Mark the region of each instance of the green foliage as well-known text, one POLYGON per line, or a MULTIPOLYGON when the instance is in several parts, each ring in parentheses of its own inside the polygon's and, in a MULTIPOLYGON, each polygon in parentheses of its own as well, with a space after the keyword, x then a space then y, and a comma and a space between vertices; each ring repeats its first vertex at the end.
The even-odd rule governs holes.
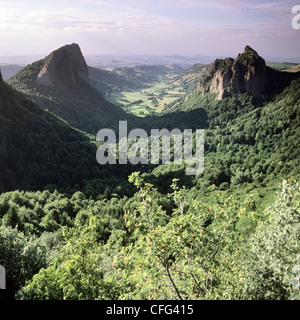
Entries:
POLYGON ((117 128, 118 123, 117 119, 134 119, 131 116, 126 114, 122 109, 107 101, 103 97, 98 91, 88 84, 83 81, 78 77, 77 84, 72 87, 63 86, 63 87, 50 87, 39 84, 36 79, 40 71, 44 64, 44 60, 41 60, 27 66, 14 76, 7 81, 11 86, 24 94, 28 98, 40 106, 59 116, 60 118, 65 120, 68 124, 78 129, 94 135, 102 128, 117 128))
MULTIPOLYGON (((30 299, 299 299, 299 185, 291 179, 299 180, 299 121, 300 81, 296 80, 270 101, 257 101, 247 94, 216 101, 212 95, 201 96, 197 91, 178 101, 159 116, 146 117, 130 124, 148 130, 152 128, 205 129, 205 166, 203 174, 193 177, 185 176, 184 165, 98 167, 95 160, 96 145, 89 136, 72 128, 52 114, 41 109, 0 81, 0 193, 0 216, 0 264, 8 268, 8 298, 30 299), (283 190, 278 194, 283 180, 283 190)), ((60 93, 45 92, 39 97, 54 108, 60 93)), ((35 81, 31 72, 40 68, 38 63, 23 73, 26 86, 35 81)), ((73 92, 63 94, 74 108, 77 102, 84 103, 86 90, 77 101, 73 92)), ((97 95, 89 91, 91 102, 97 95)), ((87 119, 82 116, 83 125, 88 126, 87 119)))
MULTIPOLYGON (((180 102, 176 107, 170 109, 169 114, 185 111, 198 110, 205 112, 208 126, 205 131, 205 166, 203 174, 187 181, 183 171, 177 173, 176 177, 181 179, 187 187, 195 187, 204 196, 208 187, 214 184, 224 190, 229 190, 238 194, 246 193, 242 190, 249 188, 262 190, 268 188, 270 196, 272 196, 280 181, 287 178, 299 178, 299 149, 295 144, 299 139, 300 116, 299 112, 300 90, 300 80, 292 82, 284 91, 269 102, 256 101, 248 95, 242 95, 217 101, 210 95, 202 96, 198 93, 194 93, 185 101, 180 102)), ((148 176, 157 185, 171 184, 174 173, 170 177, 164 172, 171 171, 171 167, 159 166, 153 171, 155 178, 148 176)), ((193 122, 184 124, 188 127, 193 122)), ((197 127, 201 129, 201 121, 197 127)))
POLYGON ((39 271, 42 268, 46 266, 46 250, 45 246, 41 244, 37 238, 33 236, 25 236, 23 232, 18 232, 16 228, 12 229, 11 227, 4 226, 0 226, 0 265, 5 266, 7 282, 7 289, 1 292, 0 300, 3 299, 13 299, 15 295, 22 285, 23 287, 26 281, 31 279, 33 275, 39 271))
POLYGON ((88 225, 81 226, 77 229, 69 229, 63 228, 63 232, 66 244, 61 247, 57 256, 51 261, 50 266, 46 269, 41 269, 26 286, 22 294, 24 299, 51 300, 78 300, 101 299, 113 299, 113 284, 105 282, 103 272, 101 266, 101 244, 97 240, 97 231, 100 224, 95 217, 90 217, 88 225))
POLYGON ((171 187, 174 191, 168 195, 174 205, 173 213, 169 216, 159 205, 156 197, 157 192, 150 183, 144 183, 138 173, 133 173, 129 179, 140 188, 136 198, 136 202, 132 203, 131 207, 124 215, 126 226, 136 241, 123 248, 119 255, 115 256, 114 263, 117 270, 116 280, 122 286, 120 299, 203 299, 216 290, 223 277, 228 273, 228 266, 230 253, 235 251, 235 246, 230 247, 234 224, 238 217, 235 202, 226 201, 222 204, 209 207, 199 201, 187 202, 187 189, 178 187, 176 178, 171 187))
MULTIPOLYGON (((17 189, 34 190, 39 190, 51 185, 55 188, 71 188, 75 185, 86 188, 89 180, 95 180, 96 184, 92 187, 98 192, 104 191, 99 182, 107 176, 127 177, 126 171, 121 173, 116 167, 99 166, 96 160, 96 145, 87 134, 74 129, 50 113, 42 109, 16 92, 3 82, 0 82, 0 163, 1 167, 0 176, 0 192, 9 191, 17 189)), ((115 181, 112 186, 121 185, 120 181, 115 181)))
POLYGON ((241 289, 245 298, 274 300, 275 299, 281 300, 300 299, 299 281, 296 280, 299 273, 294 273, 293 269, 299 265, 300 249, 299 243, 300 237, 300 189, 299 185, 285 180, 281 191, 276 198, 276 202, 267 208, 266 213, 268 218, 265 222, 260 222, 255 233, 247 243, 245 250, 245 262, 243 265, 243 273, 241 289), (295 289, 293 286, 293 281, 295 281, 295 289))
POLYGON ((152 184, 146 183, 140 173, 135 172, 128 178, 139 190, 131 199, 91 200, 78 191, 69 199, 56 192, 19 193, 3 194, 0 201, 6 211, 11 205, 23 222, 22 231, 5 226, 6 220, 2 220, 1 263, 13 267, 22 261, 23 272, 17 277, 8 273, 15 283, 11 294, 15 293, 29 280, 25 287, 16 296, 23 299, 293 299, 298 297, 298 291, 293 290, 292 284, 296 277, 293 273, 299 254, 299 186, 289 182, 284 182, 284 188, 274 204, 264 213, 257 213, 250 200, 241 202, 216 187, 210 188, 211 202, 196 198, 191 190, 179 186, 179 179, 174 179, 169 192, 165 197, 152 184), (45 228, 44 219, 53 213, 53 207, 56 213, 49 221, 56 224, 54 230, 45 228), (38 213, 41 223, 34 222, 38 213), (63 212, 68 219, 62 221, 63 212), (29 259, 36 259, 28 264, 29 259))

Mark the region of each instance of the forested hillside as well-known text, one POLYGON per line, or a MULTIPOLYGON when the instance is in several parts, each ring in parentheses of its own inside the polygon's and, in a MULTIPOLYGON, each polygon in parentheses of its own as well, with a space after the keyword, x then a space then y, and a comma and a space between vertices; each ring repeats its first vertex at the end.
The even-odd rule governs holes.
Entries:
MULTIPOLYGON (((207 94, 202 97, 200 92, 194 92, 184 101, 179 102, 161 117, 167 118, 167 114, 171 118, 173 114, 184 113, 188 114, 196 110, 201 110, 203 117, 198 119, 199 128, 205 128, 205 168, 203 174, 192 179, 184 177, 184 168, 173 164, 169 167, 164 165, 154 169, 152 173, 159 187, 171 185, 172 177, 180 178, 195 191, 208 195, 207 188, 213 185, 230 192, 241 193, 244 187, 248 190, 255 189, 262 193, 256 200, 265 195, 273 197, 273 189, 282 179, 287 178, 299 177, 300 152, 298 146, 300 139, 300 113, 299 109, 300 97, 300 80, 298 79, 272 100, 268 102, 255 99, 248 94, 227 98, 220 101, 215 99, 215 94, 207 94)), ((185 123, 182 117, 185 126, 190 125, 193 129, 195 124, 191 119, 185 123)))
MULTIPOLYGON (((185 176, 185 164, 145 165, 122 165, 100 166, 96 161, 96 142, 94 137, 71 127, 53 114, 37 105, 1 81, 0 86, 1 156, 0 233, 0 264, 6 266, 8 282, 3 299, 181 299, 299 299, 299 279, 294 272, 299 265, 300 213, 299 163, 300 119, 300 78, 285 83, 285 88, 269 99, 257 98, 248 93, 235 94, 216 101, 216 93, 193 92, 168 107, 161 115, 134 119, 133 124, 150 132, 151 128, 205 129, 205 156, 203 174, 195 176, 185 176)), ((9 82, 26 91, 35 80, 43 62, 36 62, 9 82)), ((124 120, 112 109, 107 108, 103 115, 118 120, 124 120)), ((47 88, 47 102, 51 106, 52 89, 47 88)), ((79 81, 81 90, 90 86, 79 81)), ((40 101, 42 107, 46 100, 44 95, 40 101)), ((83 127, 90 127, 90 120, 83 127)))
MULTIPOLYGON (((97 148, 93 137, 70 126, 55 115, 41 108, 0 80, 0 143, 1 157, 0 188, 1 192, 18 189, 23 190, 39 190, 47 187, 69 190, 85 187, 90 179, 94 181, 105 179, 114 175, 120 176, 115 167, 99 167, 95 156, 97 148)), ((100 183, 100 190, 106 188, 100 183)))
MULTIPOLYGON (((14 76, 7 81, 11 86, 25 94, 27 98, 31 99, 40 106, 54 113, 66 121, 72 126, 91 134, 95 135, 102 127, 117 128, 119 119, 127 120, 135 118, 125 113, 122 109, 109 102, 95 89, 89 83, 88 78, 83 79, 80 74, 82 68, 87 78, 88 76, 88 69, 79 47, 74 44, 57 49, 43 60, 37 61, 27 66, 14 76), (39 75, 48 75, 50 81, 39 81, 39 75), (77 67, 78 61, 83 65, 80 69, 77 67), (66 69, 65 72, 60 71, 66 69), (72 63, 69 61, 73 59, 72 63)), ((45 76, 40 79, 46 79, 45 76)))

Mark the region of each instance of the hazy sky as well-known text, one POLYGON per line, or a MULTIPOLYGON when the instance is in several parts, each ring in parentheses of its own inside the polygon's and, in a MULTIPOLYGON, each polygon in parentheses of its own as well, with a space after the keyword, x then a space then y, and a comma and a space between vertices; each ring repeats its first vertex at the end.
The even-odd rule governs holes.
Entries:
POLYGON ((75 42, 79 44, 84 55, 93 54, 108 54, 121 55, 125 54, 190 55, 236 56, 248 44, 258 51, 262 56, 278 56, 291 57, 300 56, 300 30, 293 30, 291 23, 293 16, 292 7, 300 3, 299 1, 281 0, 157 0, 112 0, 108 1, 88 0, 34 0, 12 1, 0 0, 0 56, 28 54, 37 54, 46 55, 62 45, 75 42))

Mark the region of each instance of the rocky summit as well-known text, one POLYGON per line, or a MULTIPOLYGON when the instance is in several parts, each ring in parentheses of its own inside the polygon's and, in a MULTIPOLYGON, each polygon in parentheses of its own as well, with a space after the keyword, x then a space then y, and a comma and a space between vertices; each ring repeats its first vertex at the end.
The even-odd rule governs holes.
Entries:
POLYGON ((203 94, 208 92, 217 94, 216 98, 220 100, 228 96, 236 94, 246 93, 246 92, 256 97, 263 97, 267 83, 268 83, 267 68, 264 59, 259 56, 255 50, 248 46, 246 46, 243 53, 238 55, 238 56, 235 60, 231 58, 221 59, 216 59, 209 69, 207 76, 200 80, 198 84, 197 90, 202 92, 203 94))
POLYGON ((77 84, 83 80, 84 82, 89 83, 89 79, 88 68, 85 60, 83 56, 80 48, 78 44, 72 43, 74 44, 66 45, 54 51, 45 58, 43 66, 38 75, 36 79, 38 83, 46 86, 57 87, 66 87, 73 86, 77 84))

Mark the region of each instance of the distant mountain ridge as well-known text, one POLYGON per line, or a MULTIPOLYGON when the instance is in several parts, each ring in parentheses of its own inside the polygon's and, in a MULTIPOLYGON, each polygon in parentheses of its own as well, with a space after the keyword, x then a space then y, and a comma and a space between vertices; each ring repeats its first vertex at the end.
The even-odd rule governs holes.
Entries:
POLYGON ((0 70, 4 81, 8 79, 20 71, 24 66, 16 64, 12 64, 2 63, 4 64, 0 64, 0 70))
POLYGON ((95 88, 101 93, 105 94, 114 91, 130 91, 148 87, 151 83, 160 81, 162 76, 163 77, 170 74, 176 74, 182 71, 182 68, 175 66, 169 66, 143 65, 145 66, 125 67, 119 67, 112 70, 105 70, 89 66, 88 67, 89 76, 90 80, 90 84, 95 88))

